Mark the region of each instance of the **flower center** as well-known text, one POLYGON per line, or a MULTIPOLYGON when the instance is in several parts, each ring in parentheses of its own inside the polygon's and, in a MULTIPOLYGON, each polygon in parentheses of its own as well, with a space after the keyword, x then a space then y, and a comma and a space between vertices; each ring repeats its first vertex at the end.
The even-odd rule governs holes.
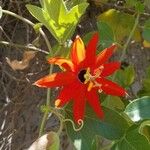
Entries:
POLYGON ((83 83, 84 83, 86 79, 85 76, 85 75, 87 71, 88 70, 84 69, 80 71, 78 75, 78 79, 83 83))
POLYGON ((94 75, 91 74, 90 69, 89 67, 87 70, 84 70, 84 75, 83 73, 84 77, 83 75, 84 80, 84 84, 88 84, 87 92, 88 91, 92 91, 90 90, 94 87, 98 87, 100 89, 98 90, 101 94, 102 90, 101 87, 102 85, 97 82, 96 79, 99 78, 100 78, 100 76, 104 68, 104 66, 100 66, 99 68, 95 69, 94 73, 92 74, 94 75))

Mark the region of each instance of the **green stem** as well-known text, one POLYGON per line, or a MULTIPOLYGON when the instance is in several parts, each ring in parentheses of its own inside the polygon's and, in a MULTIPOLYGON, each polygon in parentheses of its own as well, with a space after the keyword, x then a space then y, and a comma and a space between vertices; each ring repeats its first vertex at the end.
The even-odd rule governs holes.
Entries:
POLYGON ((120 60, 121 62, 124 58, 126 54, 126 50, 133 36, 137 26, 139 22, 139 20, 140 14, 137 14, 137 17, 136 17, 134 25, 127 40, 124 46, 123 47, 122 54, 120 58, 120 60))
MULTIPOLYGON (((122 53, 120 57, 120 62, 123 60, 126 54, 126 51, 129 44, 132 38, 137 26, 139 22, 139 20, 140 14, 137 14, 137 17, 136 17, 134 25, 127 40, 123 47, 122 53)), ((114 80, 116 76, 116 75, 115 73, 112 77, 112 80, 114 80)))
MULTIPOLYGON (((45 111, 43 116, 42 121, 40 126, 39 137, 42 136, 46 122, 46 119, 47 121, 49 111, 47 111, 49 110, 45 111)), ((47 93, 46 105, 47 107, 51 107, 50 104, 51 91, 52 90, 48 88, 47 93)), ((62 124, 62 120, 56 112, 51 110, 52 112, 52 113, 56 114, 56 117, 57 115, 60 121, 60 126, 64 126, 62 124)), ((53 70, 53 65, 51 65, 50 68, 49 74, 52 74, 53 70)), ((59 51, 61 48, 61 46, 59 46, 57 51, 59 51)), ((61 132, 60 130, 59 132, 61 132)), ((62 131, 62 128, 61 129, 62 131)))
MULTIPOLYGON (((44 129, 46 123, 47 117, 48 119, 49 110, 46 110, 44 113, 41 123, 39 131, 39 137, 41 137, 43 135, 44 129)), ((46 105, 47 107, 51 107, 50 104, 51 90, 52 89, 48 88, 47 91, 46 105)), ((49 74, 52 74, 53 70, 53 65, 50 66, 49 74)))

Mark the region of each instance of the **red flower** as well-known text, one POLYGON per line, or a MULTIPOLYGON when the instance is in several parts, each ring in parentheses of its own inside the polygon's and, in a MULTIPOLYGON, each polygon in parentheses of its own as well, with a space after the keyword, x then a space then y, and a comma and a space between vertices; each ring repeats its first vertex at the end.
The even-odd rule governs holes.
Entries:
POLYGON ((104 92, 104 93, 117 96, 125 96, 126 92, 123 88, 107 79, 105 77, 110 75, 120 68, 120 62, 107 62, 112 55, 116 46, 114 45, 110 46, 110 47, 105 49, 100 53, 96 57, 96 47, 98 40, 98 34, 96 33, 89 42, 85 50, 84 44, 80 37, 77 36, 72 46, 71 55, 70 54, 71 60, 66 59, 62 58, 51 58, 47 61, 51 64, 55 64, 61 66, 66 70, 64 72, 54 73, 40 79, 34 83, 36 86, 49 88, 50 87, 54 87, 61 86, 62 88, 55 103, 55 107, 61 107, 68 102, 72 100, 73 102, 73 112, 74 120, 79 123, 79 119, 83 119, 84 115, 85 107, 87 101, 99 118, 103 118, 103 112, 100 105, 98 93, 104 92))

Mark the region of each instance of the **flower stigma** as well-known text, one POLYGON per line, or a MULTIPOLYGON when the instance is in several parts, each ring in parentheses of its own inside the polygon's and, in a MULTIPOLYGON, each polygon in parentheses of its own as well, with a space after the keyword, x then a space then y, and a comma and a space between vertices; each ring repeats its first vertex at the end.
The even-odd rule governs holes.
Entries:
POLYGON ((96 81, 97 78, 102 78, 100 76, 104 68, 103 64, 102 66, 101 66, 98 68, 94 70, 94 75, 91 74, 90 69, 91 68, 84 69, 79 72, 78 77, 80 81, 84 84, 88 84, 87 92, 88 90, 88 92, 91 91, 92 88, 94 87, 98 87, 99 88, 98 92, 101 93, 102 91, 101 86, 103 86, 96 81))

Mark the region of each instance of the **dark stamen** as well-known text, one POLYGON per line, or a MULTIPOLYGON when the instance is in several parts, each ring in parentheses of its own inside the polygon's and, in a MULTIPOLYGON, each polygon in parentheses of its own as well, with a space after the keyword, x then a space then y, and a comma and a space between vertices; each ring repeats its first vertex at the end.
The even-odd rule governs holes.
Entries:
POLYGON ((84 75, 86 74, 86 70, 81 70, 78 75, 78 78, 83 84, 85 80, 84 75))

